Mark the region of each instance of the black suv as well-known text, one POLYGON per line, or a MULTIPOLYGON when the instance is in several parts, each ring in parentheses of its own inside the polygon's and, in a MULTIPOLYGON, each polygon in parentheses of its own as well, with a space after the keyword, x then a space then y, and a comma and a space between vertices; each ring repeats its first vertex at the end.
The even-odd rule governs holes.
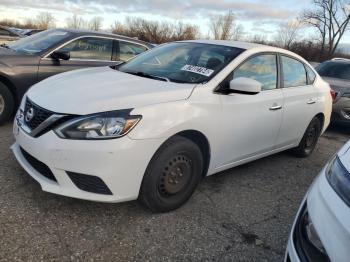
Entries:
POLYGON ((67 71, 77 69, 88 67, 107 66, 114 66, 131 58, 153 47, 152 45, 135 39, 112 34, 89 31, 58 29, 54 29, 41 32, 28 37, 23 38, 10 44, 0 46, 0 124, 9 119, 20 102, 27 89, 34 84, 50 76, 67 71))

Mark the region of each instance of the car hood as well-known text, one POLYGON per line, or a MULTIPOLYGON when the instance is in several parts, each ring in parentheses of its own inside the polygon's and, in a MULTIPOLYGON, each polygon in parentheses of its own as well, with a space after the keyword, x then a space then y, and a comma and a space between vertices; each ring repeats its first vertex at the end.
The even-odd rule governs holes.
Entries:
POLYGON ((112 69, 108 67, 98 67, 72 71, 51 77, 33 86, 27 93, 28 98, 38 105, 44 108, 57 113, 74 114, 81 114, 81 115, 122 109, 126 109, 167 102, 186 99, 190 96, 195 85, 193 84, 182 84, 155 80, 123 73, 112 69))
POLYGON ((335 78, 326 77, 322 77, 325 81, 329 83, 333 90, 334 90, 339 93, 344 93, 345 91, 349 92, 350 90, 350 80, 346 80, 335 78))
POLYGON ((0 65, 5 65, 9 67, 17 66, 21 66, 31 64, 38 64, 40 58, 39 56, 22 53, 18 52, 14 50, 3 47, 0 47, 0 65))

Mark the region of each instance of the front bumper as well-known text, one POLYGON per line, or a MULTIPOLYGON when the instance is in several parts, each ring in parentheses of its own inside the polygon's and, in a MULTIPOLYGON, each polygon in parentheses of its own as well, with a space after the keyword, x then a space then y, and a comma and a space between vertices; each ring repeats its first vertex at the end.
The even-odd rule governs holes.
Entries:
MULTIPOLYGON (((339 197, 329 184, 326 177, 324 169, 311 187, 299 210, 298 214, 294 223, 288 243, 285 261, 303 261, 301 262, 308 261, 298 246, 299 244, 295 237, 296 235, 296 231, 299 227, 300 219, 299 219, 302 215, 305 207, 307 207, 308 214, 320 239, 328 257, 332 261, 349 261, 350 253, 349 247, 350 239, 350 209, 339 197)), ((308 247, 301 247, 301 249, 306 248, 308 247)))
POLYGON ((145 140, 133 140, 126 136, 117 139, 93 141, 73 140, 60 139, 52 130, 37 138, 33 138, 16 125, 16 120, 13 129, 16 141, 11 148, 16 158, 21 165, 41 186, 43 190, 52 193, 81 199, 104 202, 119 202, 137 199, 144 173, 150 160, 163 141, 155 139, 145 140), (110 192, 106 194, 84 191, 85 187, 78 184, 79 181, 72 179, 77 174, 81 174, 89 178, 84 183, 88 185, 92 183, 103 181, 110 192), (49 168, 54 177, 54 180, 39 171, 43 170, 42 166, 49 168), (39 161, 39 168, 34 164, 39 161))
POLYGON ((350 98, 344 97, 342 97, 333 104, 332 121, 337 122, 339 122, 350 123, 350 98))

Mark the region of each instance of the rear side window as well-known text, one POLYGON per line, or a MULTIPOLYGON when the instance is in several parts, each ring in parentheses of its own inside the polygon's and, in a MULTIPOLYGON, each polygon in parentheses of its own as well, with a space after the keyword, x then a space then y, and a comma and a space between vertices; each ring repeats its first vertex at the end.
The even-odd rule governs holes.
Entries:
POLYGON ((306 66, 305 67, 307 72, 308 80, 308 84, 310 84, 310 85, 314 83, 316 76, 316 75, 312 69, 310 67, 306 66))
POLYGON ((122 61, 127 61, 136 56, 148 50, 147 49, 147 48, 143 46, 137 44, 126 42, 120 41, 119 44, 119 60, 122 61))
POLYGON ((291 87, 303 86, 307 85, 307 79, 304 64, 297 60, 289 57, 283 56, 281 56, 282 60, 283 74, 283 81, 284 85, 282 85, 286 88, 291 87))
POLYGON ((252 58, 247 61, 237 68, 234 72, 233 78, 244 77, 254 79, 262 84, 262 90, 271 90, 277 88, 277 64, 276 55, 272 54, 265 54, 263 55, 259 55, 252 58))
POLYGON ((73 41, 60 49, 63 51, 70 52, 70 56, 74 59, 91 60, 99 60, 110 61, 112 57, 113 43, 113 39, 98 38, 88 37, 86 38, 81 38, 73 41))
POLYGON ((350 64, 341 62, 337 62, 329 61, 330 62, 325 62, 319 65, 316 69, 320 76, 335 78, 338 78, 346 80, 350 80, 350 64))

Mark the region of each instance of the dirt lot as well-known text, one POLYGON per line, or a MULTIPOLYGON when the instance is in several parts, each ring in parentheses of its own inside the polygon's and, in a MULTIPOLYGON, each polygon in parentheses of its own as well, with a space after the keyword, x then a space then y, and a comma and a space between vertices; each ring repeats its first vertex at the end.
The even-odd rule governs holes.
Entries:
POLYGON ((285 246, 295 213, 304 194, 314 178, 329 158, 333 154, 350 138, 350 128, 343 127, 333 128, 323 135, 314 154, 309 159, 297 159, 287 153, 281 153, 204 179, 197 191, 187 204, 179 210, 165 214, 151 214, 135 201, 121 204, 105 204, 89 202, 52 195, 41 191, 40 186, 26 174, 17 163, 9 149, 13 141, 10 123, 0 128, 0 261, 99 261, 103 260, 112 261, 282 261, 284 254, 285 246))

